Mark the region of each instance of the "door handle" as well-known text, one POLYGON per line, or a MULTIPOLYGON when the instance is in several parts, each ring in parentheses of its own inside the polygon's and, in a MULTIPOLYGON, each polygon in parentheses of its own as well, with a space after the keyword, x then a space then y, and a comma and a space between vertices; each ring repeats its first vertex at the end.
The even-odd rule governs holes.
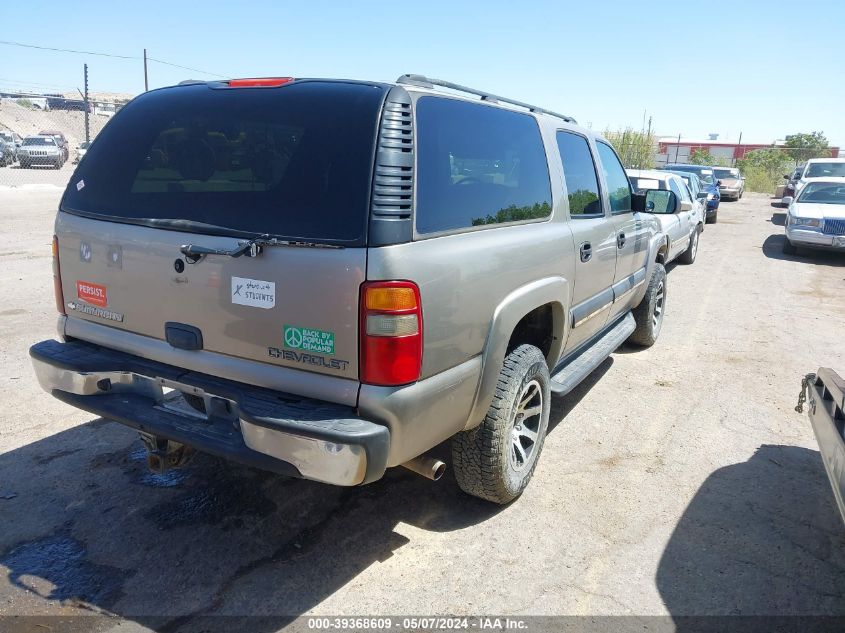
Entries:
POLYGON ((592 250, 590 242, 583 242, 580 247, 580 258, 582 262, 586 262, 590 260, 592 255, 592 250))
POLYGON ((625 236, 624 232, 620 232, 617 236, 617 245, 619 249, 623 248, 625 244, 626 240, 626 236, 625 236))

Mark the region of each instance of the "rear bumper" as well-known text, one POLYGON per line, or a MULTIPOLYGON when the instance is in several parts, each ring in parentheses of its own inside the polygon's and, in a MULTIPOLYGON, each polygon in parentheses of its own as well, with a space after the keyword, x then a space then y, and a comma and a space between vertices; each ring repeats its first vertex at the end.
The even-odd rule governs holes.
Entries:
POLYGON ((388 427, 359 418, 353 408, 269 390, 182 369, 80 341, 60 342, 47 340, 30 347, 30 354, 35 371, 42 388, 66 403, 147 433, 192 446, 198 450, 267 470, 337 485, 348 486, 369 483, 380 478, 386 469, 390 444, 388 427), (182 393, 202 402, 203 413, 186 406, 182 393))
POLYGON ((820 368, 810 386, 809 401, 809 417, 818 442, 821 455, 828 476, 832 485, 835 499, 844 522, 845 520, 845 428, 843 428, 843 412, 845 412, 845 381, 832 369, 820 368))

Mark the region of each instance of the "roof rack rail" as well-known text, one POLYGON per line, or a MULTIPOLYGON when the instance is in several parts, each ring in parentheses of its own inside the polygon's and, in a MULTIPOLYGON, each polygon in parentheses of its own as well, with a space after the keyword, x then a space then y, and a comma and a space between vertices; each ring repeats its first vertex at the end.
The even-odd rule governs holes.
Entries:
POLYGON ((442 80, 427 77, 423 75, 415 74, 404 74, 397 79, 397 83, 401 84, 412 85, 428 88, 432 88, 438 86, 461 92, 472 94, 478 96, 484 101, 488 101, 492 103, 501 102, 525 108, 532 112, 546 114, 560 118, 571 123, 578 123, 575 119, 569 116, 547 110, 543 108, 515 100, 485 92, 458 84, 442 80))

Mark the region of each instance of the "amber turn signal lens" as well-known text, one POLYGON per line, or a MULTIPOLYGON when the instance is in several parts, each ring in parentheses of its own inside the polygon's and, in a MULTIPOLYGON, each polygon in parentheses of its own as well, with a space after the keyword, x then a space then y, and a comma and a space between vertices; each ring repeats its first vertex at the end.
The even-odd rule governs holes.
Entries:
POLYGON ((372 287, 366 289, 365 306, 367 310, 391 311, 412 310, 418 308, 416 294, 412 288, 404 287, 372 287))

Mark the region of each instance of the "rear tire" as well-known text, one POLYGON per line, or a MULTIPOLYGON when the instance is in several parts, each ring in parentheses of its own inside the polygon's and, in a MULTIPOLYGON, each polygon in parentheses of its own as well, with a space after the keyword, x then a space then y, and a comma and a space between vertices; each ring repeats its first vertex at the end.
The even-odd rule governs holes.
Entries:
POLYGON ((645 294, 641 302, 632 312, 636 322, 636 328, 628 340, 637 345, 650 348, 656 341, 662 328, 666 302, 666 273, 664 265, 658 262, 654 264, 654 269, 645 294))
POLYGON ((697 226, 691 237, 687 248, 678 258, 681 263, 687 265, 693 264, 696 258, 698 248, 700 231, 699 233, 697 226))
POLYGON ((797 255, 797 247, 792 244, 789 239, 785 237, 782 246, 782 253, 789 255, 797 255))
POLYGON ((459 433, 452 438, 452 454, 455 474, 459 486, 466 493, 499 504, 506 504, 519 496, 529 483, 540 455, 547 431, 550 407, 550 377, 545 357, 539 349, 530 345, 520 345, 506 356, 499 376, 493 401, 482 423, 473 429, 459 433))
POLYGON ((706 223, 711 224, 715 224, 717 221, 718 212, 714 212, 711 217, 709 215, 706 219, 706 223))

